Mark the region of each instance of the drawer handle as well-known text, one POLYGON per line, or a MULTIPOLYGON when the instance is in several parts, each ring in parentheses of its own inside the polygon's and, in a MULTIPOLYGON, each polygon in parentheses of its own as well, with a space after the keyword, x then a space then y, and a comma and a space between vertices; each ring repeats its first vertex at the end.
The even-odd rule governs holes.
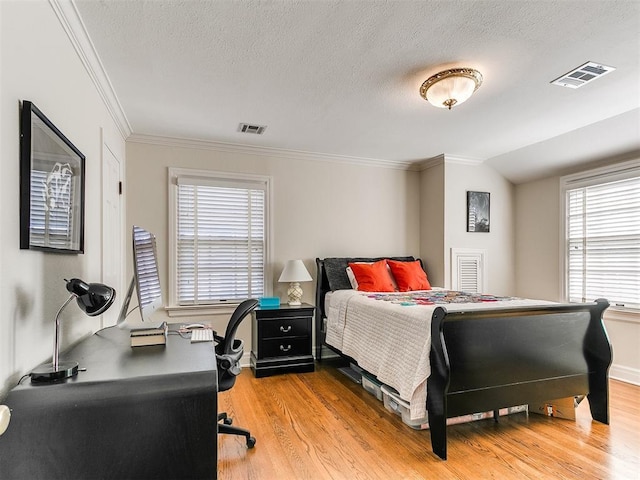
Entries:
POLYGON ((287 345, 286 348, 284 345, 280 345, 280 350, 283 352, 289 352, 287 351, 291 350, 291 345, 287 345))
POLYGON ((287 333, 291 331, 292 326, 290 325, 286 326, 288 327, 280 326, 280 331, 283 333, 287 333))

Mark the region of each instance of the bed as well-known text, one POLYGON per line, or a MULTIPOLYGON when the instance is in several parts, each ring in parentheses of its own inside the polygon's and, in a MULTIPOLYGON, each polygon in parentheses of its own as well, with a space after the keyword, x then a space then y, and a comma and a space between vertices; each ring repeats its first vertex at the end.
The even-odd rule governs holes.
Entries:
POLYGON ((338 318, 344 318, 344 338, 357 337, 361 331, 368 335, 367 342, 379 343, 375 351, 393 348, 387 354, 398 355, 381 370, 380 382, 393 384, 393 374, 403 377, 395 387, 416 387, 412 399, 425 399, 433 453, 443 459, 447 459, 447 419, 479 412, 493 411, 497 417, 499 409, 524 404, 536 404, 562 398, 587 395, 593 420, 609 424, 608 389, 608 372, 612 358, 611 348, 602 320, 602 314, 609 304, 604 298, 585 304, 533 303, 499 297, 490 298, 475 310, 468 303, 450 304, 428 301, 421 315, 412 314, 418 326, 400 323, 403 307, 414 312, 419 310, 409 302, 397 301, 385 302, 379 296, 354 292, 345 271, 349 263, 377 261, 390 258, 402 262, 416 262, 415 257, 393 257, 363 258, 334 257, 316 260, 317 268, 316 307, 316 360, 322 361, 322 348, 328 348, 364 368, 373 365, 363 350, 356 347, 350 349, 327 328, 328 316, 334 318, 337 313, 327 309, 332 294, 343 300, 337 303, 338 318), (399 344, 398 332, 393 329, 408 332, 405 336, 408 347, 399 344), (367 307, 354 316, 353 327, 348 326, 359 302, 367 307), (371 303, 377 302, 385 312, 373 314, 371 303), (422 398, 419 383, 423 379, 426 387, 422 398), (407 374, 399 370, 404 365, 411 365, 407 374), (387 366, 396 365, 395 373, 386 371, 387 366), (378 319, 368 323, 367 315, 378 319), (417 348, 421 353, 411 353, 417 348))

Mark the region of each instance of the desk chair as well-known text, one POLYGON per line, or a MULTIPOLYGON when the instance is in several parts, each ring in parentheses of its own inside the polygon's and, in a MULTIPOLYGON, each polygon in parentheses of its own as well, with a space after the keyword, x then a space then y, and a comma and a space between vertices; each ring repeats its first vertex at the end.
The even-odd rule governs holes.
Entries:
MULTIPOLYGON (((214 336, 217 343, 215 348, 218 372, 218 393, 231 389, 235 383, 236 377, 241 372, 240 360, 243 354, 243 341, 235 338, 237 329, 242 320, 252 311, 258 306, 258 300, 253 299, 249 299, 244 301, 235 309, 227 326, 224 337, 214 336)), ((228 417, 226 412, 218 413, 218 433, 224 434, 241 435, 246 437, 246 443, 248 448, 253 448, 256 442, 248 430, 232 426, 232 419, 228 417)))

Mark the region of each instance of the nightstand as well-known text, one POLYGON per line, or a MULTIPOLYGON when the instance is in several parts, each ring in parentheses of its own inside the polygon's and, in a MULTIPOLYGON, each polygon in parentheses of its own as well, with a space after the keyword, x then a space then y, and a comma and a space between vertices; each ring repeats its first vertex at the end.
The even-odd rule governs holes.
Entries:
POLYGON ((292 306, 285 304, 271 308, 258 308, 252 312, 252 348, 250 360, 253 372, 258 378, 280 373, 291 372, 314 372, 314 359, 312 355, 312 326, 315 307, 304 303, 299 306, 292 306))

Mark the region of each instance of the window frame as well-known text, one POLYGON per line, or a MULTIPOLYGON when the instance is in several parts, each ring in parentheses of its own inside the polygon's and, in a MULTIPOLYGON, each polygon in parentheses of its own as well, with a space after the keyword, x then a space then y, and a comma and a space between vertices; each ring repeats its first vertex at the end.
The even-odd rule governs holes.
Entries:
MULTIPOLYGON (((574 189, 599 185, 640 176, 640 158, 629 161, 623 162, 578 173, 560 177, 560 247, 559 251, 560 257, 560 275, 561 299, 568 302, 569 294, 568 281, 569 283, 568 266, 569 259, 567 251, 568 231, 567 217, 568 211, 567 192, 574 189)), ((605 313, 605 317, 628 322, 640 323, 640 309, 615 305, 611 304, 605 313)))
POLYGON ((205 315, 231 312, 240 303, 234 301, 203 305, 179 305, 177 295, 178 290, 177 279, 177 232, 178 194, 178 178, 186 178, 208 182, 224 182, 240 184, 249 188, 253 185, 265 190, 265 216, 264 221, 265 235, 264 258, 264 296, 270 296, 272 292, 272 241, 272 177, 268 176, 242 173, 168 167, 169 209, 169 239, 168 243, 169 251, 169 287, 168 304, 165 308, 169 317, 178 316, 205 315))

